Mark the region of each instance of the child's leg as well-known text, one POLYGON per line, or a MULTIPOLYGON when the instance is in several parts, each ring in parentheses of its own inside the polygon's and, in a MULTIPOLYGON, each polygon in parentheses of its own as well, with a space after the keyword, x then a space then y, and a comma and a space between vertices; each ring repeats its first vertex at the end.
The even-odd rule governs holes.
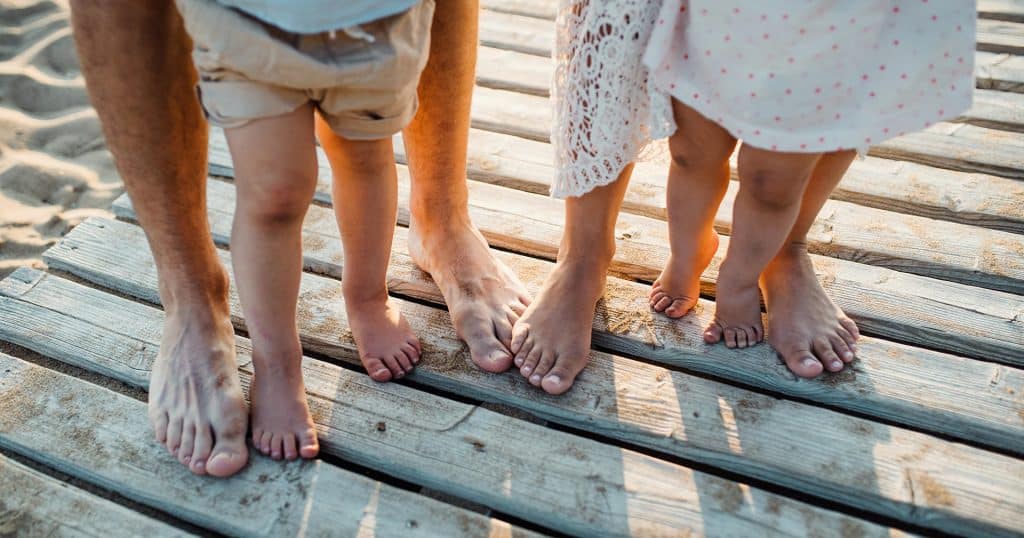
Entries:
POLYGON ((406 376, 420 359, 420 344, 398 309, 388 295, 387 273, 397 213, 397 179, 391 139, 364 141, 348 140, 336 135, 324 121, 317 117, 317 134, 330 162, 334 177, 333 196, 335 211, 342 237, 345 259, 342 284, 349 324, 358 347, 361 361, 368 374, 378 382, 406 376))
POLYGON ((855 323, 846 316, 826 295, 815 275, 806 247, 806 236, 822 206, 847 169, 855 155, 853 151, 825 154, 814 169, 803 197, 799 216, 782 248, 762 273, 761 284, 768 312, 770 344, 781 354, 789 368, 800 377, 814 377, 822 372, 822 367, 833 372, 842 370, 844 363, 854 360, 855 343, 859 333, 855 323))
POLYGON ((760 274, 768 263, 778 252, 796 221, 805 187, 820 154, 786 153, 767 151, 745 144, 741 147, 739 158, 740 189, 735 203, 732 231, 729 248, 720 270, 716 290, 716 311, 714 319, 704 332, 704 340, 709 343, 716 343, 724 339, 727 346, 743 348, 761 341, 764 333, 761 318, 758 282, 760 274))
POLYGON ((286 115, 252 121, 244 126, 226 131, 237 175, 237 202, 231 241, 235 278, 253 347, 254 379, 250 390, 253 443, 263 453, 277 459, 312 458, 319 452, 315 426, 310 416, 301 371, 301 349, 296 323, 296 305, 302 268, 301 225, 316 185, 316 160, 311 107, 306 105, 286 115))
POLYGON ((616 181, 579 197, 566 199, 565 228, 555 267, 545 281, 540 292, 513 327, 511 346, 515 363, 530 383, 552 394, 561 394, 571 387, 576 377, 588 362, 595 305, 604 292, 607 270, 615 251, 615 224, 632 169, 631 165, 623 170, 616 181))
POLYGON ((665 268, 652 287, 650 298, 650 307, 673 318, 684 316, 697 302, 700 289, 700 275, 710 262, 717 250, 719 239, 713 227, 715 214, 727 189, 729 181, 729 158, 737 141, 727 131, 690 108, 673 99, 677 131, 668 141, 672 156, 667 187, 667 204, 671 253, 665 268))

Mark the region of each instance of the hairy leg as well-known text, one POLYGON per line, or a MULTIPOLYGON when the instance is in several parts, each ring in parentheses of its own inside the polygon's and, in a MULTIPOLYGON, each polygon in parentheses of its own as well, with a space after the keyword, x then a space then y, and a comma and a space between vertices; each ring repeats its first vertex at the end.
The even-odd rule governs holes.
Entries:
POLYGON ((309 411, 302 375, 302 352, 296 321, 296 308, 302 269, 301 231, 303 219, 316 188, 317 168, 311 106, 307 104, 286 115, 252 121, 242 127, 225 130, 235 166, 238 193, 231 240, 235 278, 253 348, 254 377, 251 388, 253 444, 264 454, 279 459, 312 458, 319 452, 316 431, 309 411))
POLYGON ((478 5, 476 1, 454 0, 437 0, 431 38, 430 59, 421 76, 418 90, 420 106, 417 115, 403 133, 412 177, 410 237, 409 242, 410 254, 419 266, 433 277, 446 300, 456 331, 468 344, 473 361, 484 370, 498 372, 508 369, 513 361, 509 350, 512 325, 530 302, 527 293, 516 275, 490 253, 486 241, 469 218, 466 161, 476 57, 478 5))
POLYGON ((613 183, 596 189, 580 197, 566 199, 565 228, 555 267, 547 278, 537 297, 513 328, 512 349, 515 353, 515 363, 530 383, 552 394, 561 394, 568 390, 588 362, 595 305, 604 292, 607 270, 615 251, 615 225, 632 169, 630 164, 613 183))
POLYGON ((811 173, 820 156, 819 154, 783 153, 764 150, 744 144, 741 148, 739 158, 740 189, 735 204, 730 244, 721 268, 716 288, 716 310, 714 319, 704 333, 705 342, 714 343, 724 340, 728 348, 744 348, 760 342, 763 338, 758 280, 763 269, 778 252, 796 221, 800 208, 800 201, 811 173))
POLYGON ((333 202, 343 241, 344 255, 343 290, 349 323, 359 350, 360 359, 368 374, 377 381, 386 381, 409 374, 420 359, 420 343, 388 294, 387 275, 397 211, 397 179, 391 139, 364 141, 347 140, 334 133, 321 118, 317 120, 317 133, 330 161, 333 174, 333 202))
POLYGON ((244 441, 247 412, 236 370, 234 340, 227 298, 228 278, 217 257, 207 225, 205 198, 207 127, 194 92, 195 74, 190 57, 191 44, 172 0, 112 3, 86 0, 71 0, 73 33, 89 94, 101 120, 106 139, 152 249, 160 278, 160 296, 166 312, 163 338, 150 383, 149 414, 158 439, 195 473, 228 476, 243 468, 249 455, 244 441))
POLYGON ((694 307, 699 297, 701 274, 710 262, 718 248, 719 238, 713 227, 715 215, 729 184, 729 158, 737 141, 724 129, 678 101, 672 101, 678 131, 668 140, 673 162, 670 166, 667 189, 667 205, 671 253, 665 268, 653 285, 650 295, 650 304, 652 308, 673 318, 681 317, 694 307))
POLYGON ((825 154, 817 163, 801 202, 800 213, 782 248, 762 273, 761 282, 768 313, 768 340, 781 355, 789 368, 800 377, 813 377, 825 370, 837 372, 855 358, 855 343, 860 334, 857 327, 827 295, 818 280, 807 252, 806 235, 831 192, 839 182, 856 154, 852 151, 825 154))

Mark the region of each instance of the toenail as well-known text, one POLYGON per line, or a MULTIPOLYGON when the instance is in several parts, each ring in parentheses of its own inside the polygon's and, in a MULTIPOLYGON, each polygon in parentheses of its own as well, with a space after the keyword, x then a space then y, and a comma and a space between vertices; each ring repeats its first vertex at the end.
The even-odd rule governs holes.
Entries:
POLYGON ((812 358, 807 358, 803 359, 803 365, 806 367, 813 367, 818 361, 812 358))
POLYGON ((854 357, 853 353, 851 352, 846 352, 842 355, 848 360, 852 360, 854 357))
POLYGON ((842 362, 839 360, 835 360, 831 362, 833 366, 838 368, 842 366, 842 362))
POLYGON ((532 377, 531 375, 530 381, 535 383, 540 381, 541 379, 542 378, 538 375, 533 375, 532 377))
POLYGON ((523 363, 523 359, 515 359, 514 362, 515 363, 517 367, 521 367, 523 363))
POLYGON ((561 383, 561 379, 560 376, 556 375, 550 375, 546 377, 548 378, 547 379, 554 383, 559 384, 561 383))
POLYGON ((523 368, 522 366, 521 373, 524 375, 528 375, 532 370, 533 369, 529 366, 524 366, 523 368))

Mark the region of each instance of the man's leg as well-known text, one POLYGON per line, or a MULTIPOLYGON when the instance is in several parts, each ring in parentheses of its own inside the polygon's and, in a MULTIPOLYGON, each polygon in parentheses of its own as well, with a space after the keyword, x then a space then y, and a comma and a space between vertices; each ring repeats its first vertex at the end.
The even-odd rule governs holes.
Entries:
POLYGON ((490 254, 486 242, 469 218, 466 179, 466 155, 476 57, 478 5, 474 0, 438 0, 432 28, 430 59, 421 77, 418 90, 420 105, 417 115, 403 133, 412 176, 410 253, 422 269, 430 273, 442 291, 458 334, 468 343, 474 363, 486 371, 501 372, 511 367, 512 355, 509 351, 512 325, 530 302, 525 289, 514 274, 490 254))
POLYGON ((149 400, 150 416, 158 439, 195 473, 228 476, 238 471, 247 461, 248 453, 244 438, 247 424, 247 412, 236 370, 234 340, 227 300, 228 278, 217 257, 207 225, 205 198, 207 128, 194 91, 195 73, 190 58, 190 42, 172 0, 145 2, 72 0, 72 23, 82 69, 91 98, 103 124, 106 139, 150 243, 159 272, 161 300, 167 313, 160 353, 152 371, 149 400))

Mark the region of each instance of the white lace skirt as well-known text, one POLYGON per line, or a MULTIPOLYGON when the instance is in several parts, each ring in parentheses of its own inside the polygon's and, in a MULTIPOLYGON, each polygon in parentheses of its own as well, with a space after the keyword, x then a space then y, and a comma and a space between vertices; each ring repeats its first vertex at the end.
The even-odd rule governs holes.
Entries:
POLYGON ((863 149, 882 140, 924 128, 937 121, 957 115, 971 106, 975 25, 974 2, 963 0, 820 0, 816 1, 764 0, 755 3, 738 0, 671 0, 644 2, 613 0, 590 5, 565 2, 558 21, 554 98, 556 110, 552 141, 556 149, 557 171, 552 194, 559 197, 577 196, 613 181, 625 165, 635 160, 649 140, 673 133, 668 95, 677 99, 755 147, 788 152, 825 152, 843 149, 863 149))

